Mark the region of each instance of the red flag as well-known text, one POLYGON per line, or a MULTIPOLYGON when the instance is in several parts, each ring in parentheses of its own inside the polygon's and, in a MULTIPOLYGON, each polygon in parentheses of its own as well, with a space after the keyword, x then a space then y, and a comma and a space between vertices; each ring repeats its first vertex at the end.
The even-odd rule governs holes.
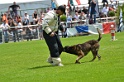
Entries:
POLYGON ((80 0, 76 0, 77 4, 80 5, 81 5, 80 0))

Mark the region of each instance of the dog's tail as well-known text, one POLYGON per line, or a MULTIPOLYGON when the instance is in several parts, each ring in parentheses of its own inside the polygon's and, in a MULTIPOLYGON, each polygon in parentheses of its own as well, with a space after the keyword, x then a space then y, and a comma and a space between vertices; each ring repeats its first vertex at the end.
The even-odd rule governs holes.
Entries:
POLYGON ((102 34, 99 28, 97 28, 97 29, 99 36, 97 40, 98 41, 100 41, 102 37, 102 34))

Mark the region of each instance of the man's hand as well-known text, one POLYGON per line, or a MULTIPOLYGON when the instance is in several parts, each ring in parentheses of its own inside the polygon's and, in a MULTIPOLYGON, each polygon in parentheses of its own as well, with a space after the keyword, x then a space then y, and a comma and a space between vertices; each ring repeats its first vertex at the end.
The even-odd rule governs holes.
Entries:
POLYGON ((53 32, 49 35, 52 37, 56 34, 53 32))

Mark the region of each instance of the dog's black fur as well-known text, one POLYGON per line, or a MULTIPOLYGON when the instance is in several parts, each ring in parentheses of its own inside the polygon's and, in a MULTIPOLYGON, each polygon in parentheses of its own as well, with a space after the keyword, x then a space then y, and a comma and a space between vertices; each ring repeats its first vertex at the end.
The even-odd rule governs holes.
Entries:
POLYGON ((74 46, 65 46, 63 49, 63 51, 68 53, 73 54, 78 56, 78 58, 77 58, 75 63, 80 63, 79 60, 85 56, 91 51, 93 55, 93 59, 90 61, 93 61, 96 57, 97 56, 100 61, 101 57, 98 53, 99 48, 100 46, 99 41, 101 40, 102 36, 101 32, 97 27, 97 30, 99 34, 99 38, 96 40, 90 40, 82 44, 72 45, 74 46))

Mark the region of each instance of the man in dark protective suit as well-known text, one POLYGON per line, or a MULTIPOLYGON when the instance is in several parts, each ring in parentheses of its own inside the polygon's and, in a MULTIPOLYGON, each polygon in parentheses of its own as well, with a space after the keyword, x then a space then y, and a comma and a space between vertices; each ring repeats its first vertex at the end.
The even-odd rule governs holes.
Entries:
MULTIPOLYGON (((62 53, 63 49, 63 47, 58 34, 59 24, 58 26, 59 22, 59 19, 60 15, 64 14, 65 12, 65 7, 63 6, 59 6, 56 10, 52 10, 45 14, 45 15, 42 22, 43 31, 43 35, 45 40, 50 52, 50 55, 47 61, 48 61, 48 63, 52 64, 54 66, 63 66, 63 64, 61 62, 60 54, 62 53)), ((59 29, 62 30, 62 28, 59 29)))

